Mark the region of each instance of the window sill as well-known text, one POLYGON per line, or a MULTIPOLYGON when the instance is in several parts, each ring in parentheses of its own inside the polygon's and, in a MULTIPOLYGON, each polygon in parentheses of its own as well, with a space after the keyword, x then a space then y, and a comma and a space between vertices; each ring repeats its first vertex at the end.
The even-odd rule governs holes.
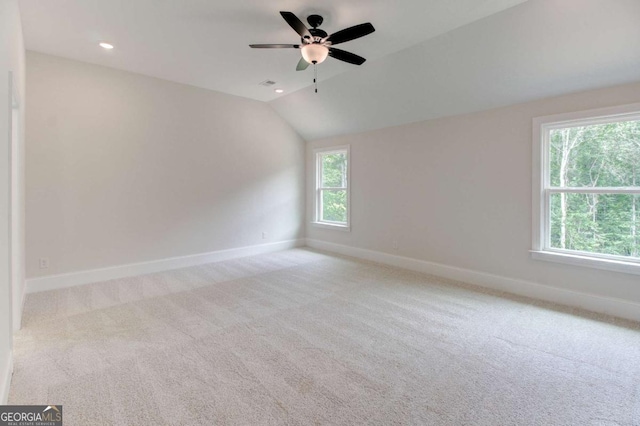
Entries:
POLYGON ((640 275, 640 263, 620 261, 621 260, 606 259, 595 257, 591 257, 587 255, 581 255, 543 251, 532 251, 530 251, 532 259, 586 267, 631 274, 640 275))
POLYGON ((350 226, 347 225, 331 224, 323 222, 311 222, 311 225, 318 228, 328 229, 341 231, 346 232, 350 232, 350 226))

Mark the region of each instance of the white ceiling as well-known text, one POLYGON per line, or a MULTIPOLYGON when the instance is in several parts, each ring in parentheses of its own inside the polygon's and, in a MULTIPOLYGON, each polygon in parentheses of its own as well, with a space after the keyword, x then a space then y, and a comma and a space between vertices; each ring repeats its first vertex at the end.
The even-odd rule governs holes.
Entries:
POLYGON ((439 117, 468 113, 578 91, 640 81, 640 0, 531 0, 520 5, 404 50, 373 61, 366 67, 326 80, 321 80, 318 95, 307 88, 270 103, 308 141, 336 135, 360 132, 439 117))
POLYGON ((640 0, 357 0, 324 0, 320 9, 295 0, 266 1, 159 0, 20 0, 27 49, 135 72, 269 102, 307 141, 428 119, 477 111, 571 92, 640 81, 640 0), (330 33, 349 26, 369 21, 377 28, 374 34, 339 46, 369 59, 361 68, 330 59, 319 66, 319 94, 313 94, 311 67, 305 72, 295 72, 299 51, 249 49, 249 43, 297 43, 297 35, 278 14, 280 10, 292 11, 302 18, 314 12, 326 16, 322 28, 330 33), (269 78, 287 91, 282 96, 257 83, 269 78), (111 53, 96 47, 99 40, 111 41, 117 46, 111 53))
MULTIPOLYGON (((311 1, 287 0, 270 1, 258 0, 231 1, 190 0, 19 0, 27 49, 144 74, 263 101, 268 101, 280 97, 272 89, 257 85, 268 78, 274 81, 289 94, 312 84, 313 71, 296 72, 295 67, 300 57, 299 50, 283 50, 249 49, 248 43, 299 43, 299 37, 278 14, 282 10, 295 12, 306 24, 306 16, 317 12, 326 18, 321 28, 329 33, 364 22, 372 22, 376 29, 374 34, 339 46, 369 59, 363 67, 375 60, 525 1, 521 0, 335 0, 311 1), (109 41, 117 47, 112 51, 105 51, 96 45, 101 41, 109 41)), ((318 68, 322 80, 359 68, 330 58, 318 68)))

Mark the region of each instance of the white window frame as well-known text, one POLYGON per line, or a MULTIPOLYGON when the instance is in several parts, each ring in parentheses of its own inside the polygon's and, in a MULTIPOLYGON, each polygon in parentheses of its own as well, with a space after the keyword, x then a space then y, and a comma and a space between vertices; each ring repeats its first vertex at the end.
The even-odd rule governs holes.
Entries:
POLYGON ((327 229, 331 229, 343 231, 350 231, 350 227, 351 199, 350 195, 351 181, 351 164, 350 145, 345 145, 341 146, 336 146, 314 149, 315 172, 314 213, 312 224, 314 226, 327 229), (322 163, 321 159, 323 155, 335 153, 342 153, 346 151, 347 161, 347 186, 343 188, 325 188, 321 187, 322 181, 322 163), (346 190, 347 200, 347 220, 346 224, 341 222, 321 221, 322 193, 325 190, 346 190))
POLYGON ((631 194, 640 194, 640 188, 552 188, 550 184, 549 155, 549 135, 551 130, 560 128, 625 121, 640 120, 640 103, 621 106, 533 118, 533 218, 532 248, 530 252, 533 259, 555 262, 640 275, 640 260, 627 257, 553 248, 550 243, 550 197, 552 193, 565 192, 582 193, 631 194))

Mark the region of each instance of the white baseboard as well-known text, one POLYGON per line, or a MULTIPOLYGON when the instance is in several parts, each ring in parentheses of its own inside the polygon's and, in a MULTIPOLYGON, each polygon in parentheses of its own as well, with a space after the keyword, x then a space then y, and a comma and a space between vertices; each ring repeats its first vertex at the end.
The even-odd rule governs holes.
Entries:
POLYGON ((0 405, 6 405, 8 401, 10 387, 13 370, 13 361, 12 352, 9 352, 9 356, 5 365, 1 367, 0 374, 0 405))
POLYGON ((220 261, 278 251, 304 246, 304 240, 290 240, 280 242, 223 250, 212 252, 151 261, 77 272, 33 278, 26 281, 26 293, 33 293, 69 287, 127 277, 148 274, 220 261))
POLYGON ((537 299, 580 308, 595 312, 611 315, 636 321, 640 321, 640 304, 629 301, 549 286, 528 281, 510 278, 431 262, 348 246, 311 239, 307 239, 306 243, 308 247, 327 251, 429 274, 488 288, 537 299))

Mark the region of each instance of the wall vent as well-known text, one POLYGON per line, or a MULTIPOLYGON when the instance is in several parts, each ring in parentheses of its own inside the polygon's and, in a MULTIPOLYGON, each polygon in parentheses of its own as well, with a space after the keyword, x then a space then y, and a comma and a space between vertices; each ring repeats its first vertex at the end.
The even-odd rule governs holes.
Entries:
POLYGON ((271 80, 266 80, 258 84, 266 87, 270 87, 276 84, 276 82, 271 80))

